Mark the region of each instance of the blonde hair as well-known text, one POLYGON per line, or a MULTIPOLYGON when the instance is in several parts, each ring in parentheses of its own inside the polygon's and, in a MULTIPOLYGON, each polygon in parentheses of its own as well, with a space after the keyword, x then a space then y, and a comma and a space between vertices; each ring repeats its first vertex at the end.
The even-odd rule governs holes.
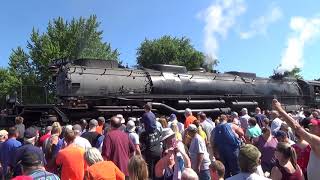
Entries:
POLYGON ((177 124, 176 123, 172 123, 171 126, 172 131, 175 132, 179 132, 179 129, 177 124))
POLYGON ((52 125, 51 135, 52 134, 59 134, 59 136, 62 132, 62 128, 59 122, 54 122, 52 125))
POLYGON ((143 158, 141 157, 143 156, 135 156, 131 157, 129 162, 128 164, 128 168, 130 179, 131 180, 147 180, 148 178, 148 168, 147 164, 143 158))
POLYGON ((84 154, 84 158, 88 165, 90 166, 98 162, 103 161, 103 156, 102 158, 101 154, 97 148, 90 148, 86 150, 84 154))

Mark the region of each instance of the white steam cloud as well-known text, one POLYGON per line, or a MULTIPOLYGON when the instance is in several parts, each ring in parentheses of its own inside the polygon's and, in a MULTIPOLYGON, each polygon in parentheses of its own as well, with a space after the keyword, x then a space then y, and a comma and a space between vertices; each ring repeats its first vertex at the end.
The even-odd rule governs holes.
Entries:
POLYGON ((319 37, 320 33, 320 17, 311 18, 309 19, 302 17, 293 17, 292 19, 291 17, 290 28, 292 29, 293 33, 289 38, 287 42, 287 47, 284 51, 282 57, 281 64, 277 70, 277 72, 282 73, 286 71, 290 71, 296 67, 299 68, 303 67, 304 62, 303 58, 304 48, 306 44, 307 43, 316 38, 319 37))
POLYGON ((267 32, 268 27, 273 23, 274 23, 279 20, 283 17, 283 14, 280 8, 278 7, 274 7, 270 9, 269 9, 267 13, 264 15, 259 17, 253 21, 250 25, 250 30, 245 32, 241 32, 240 34, 240 38, 244 39, 248 39, 260 34, 266 34, 267 32))
POLYGON ((207 64, 214 64, 214 62, 210 62, 216 60, 218 56, 218 50, 219 48, 218 37, 226 38, 229 30, 235 23, 235 18, 245 12, 246 8, 243 0, 217 0, 205 10, 199 14, 201 19, 205 20, 204 35, 204 46, 205 52, 207 56, 206 61, 207 64))

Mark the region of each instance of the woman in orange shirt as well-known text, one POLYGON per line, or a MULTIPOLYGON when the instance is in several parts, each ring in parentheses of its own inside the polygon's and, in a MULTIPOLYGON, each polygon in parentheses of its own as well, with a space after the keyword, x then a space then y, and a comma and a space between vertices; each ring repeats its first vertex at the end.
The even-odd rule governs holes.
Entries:
POLYGON ((103 180, 109 180, 113 179, 118 180, 123 180, 125 179, 125 175, 121 171, 112 161, 104 161, 102 156, 98 149, 94 148, 90 148, 84 153, 84 158, 86 162, 89 166, 86 171, 84 179, 87 180, 92 180, 96 179, 103 180))

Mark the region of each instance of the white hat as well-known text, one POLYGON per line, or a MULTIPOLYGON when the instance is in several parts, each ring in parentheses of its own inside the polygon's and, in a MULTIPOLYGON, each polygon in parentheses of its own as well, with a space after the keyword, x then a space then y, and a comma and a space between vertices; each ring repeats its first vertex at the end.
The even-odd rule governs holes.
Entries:
POLYGON ((116 117, 120 118, 121 122, 121 124, 124 124, 125 123, 125 119, 124 119, 122 114, 117 114, 116 117))
POLYGON ((134 132, 136 127, 135 128, 135 124, 134 121, 130 120, 127 122, 126 129, 128 132, 134 132))
POLYGON ((172 136, 176 134, 173 132, 171 128, 164 128, 162 131, 162 135, 160 140, 163 141, 167 139, 167 138, 172 136))

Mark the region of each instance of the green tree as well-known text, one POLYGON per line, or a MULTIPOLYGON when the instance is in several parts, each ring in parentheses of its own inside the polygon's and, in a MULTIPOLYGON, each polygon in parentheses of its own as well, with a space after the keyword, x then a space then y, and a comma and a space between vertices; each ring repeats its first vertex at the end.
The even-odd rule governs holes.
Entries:
POLYGON ((21 83, 20 79, 13 73, 8 70, 9 69, 0 68, 0 96, 1 102, 0 104, 3 105, 4 101, 6 96, 10 94, 14 94, 15 90, 16 91, 18 90, 16 89, 21 83))
POLYGON ((23 48, 19 47, 13 50, 9 59, 9 70, 22 80, 22 84, 46 86, 52 92, 54 92, 54 88, 50 72, 49 67, 53 60, 61 58, 68 59, 89 58, 111 60, 119 60, 119 54, 117 50, 112 50, 110 43, 103 42, 102 37, 103 31, 99 30, 100 23, 95 15, 93 15, 86 19, 82 17, 78 19, 73 18, 70 22, 60 17, 49 22, 46 31, 41 33, 33 27, 30 39, 27 43, 25 50, 23 48))
POLYGON ((282 73, 277 71, 278 70, 274 70, 274 74, 271 76, 269 77, 272 78, 277 79, 285 77, 293 77, 297 79, 303 79, 302 75, 301 74, 301 69, 297 67, 296 67, 290 71, 286 71, 282 73))
POLYGON ((164 36, 160 38, 152 40, 145 39, 141 44, 137 51, 137 64, 144 67, 150 68, 154 64, 172 64, 185 66, 189 70, 201 67, 204 63, 205 57, 203 53, 196 50, 191 44, 190 40, 185 37, 180 38, 168 36, 164 36))
POLYGON ((301 69, 297 67, 296 67, 290 71, 286 71, 285 74, 287 76, 291 76, 296 78, 297 79, 303 79, 302 75, 301 74, 301 69))

